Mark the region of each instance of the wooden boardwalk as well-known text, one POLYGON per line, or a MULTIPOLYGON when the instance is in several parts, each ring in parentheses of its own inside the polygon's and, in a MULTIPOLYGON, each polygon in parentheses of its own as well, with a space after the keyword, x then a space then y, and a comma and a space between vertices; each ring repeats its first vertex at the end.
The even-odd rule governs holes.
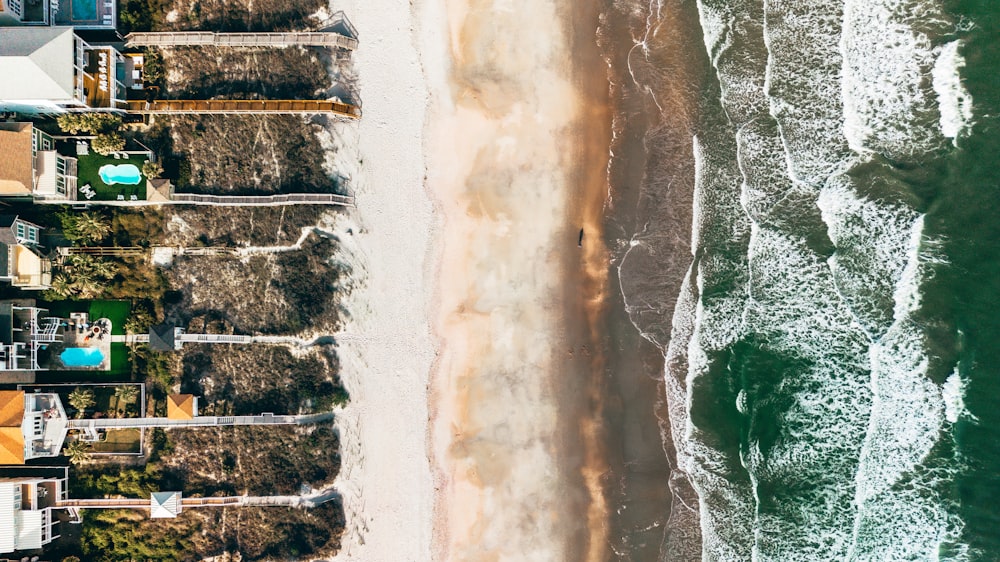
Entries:
POLYGON ((220 206, 270 206, 304 204, 354 206, 354 197, 335 194, 281 194, 265 196, 226 196, 199 194, 174 193, 171 200, 173 204, 211 205, 220 206))
POLYGON ((283 206, 288 205, 326 205, 354 207, 354 197, 335 194, 281 194, 261 196, 232 196, 182 193, 174 193, 170 200, 160 201, 138 200, 77 200, 73 201, 36 199, 35 203, 82 206, 98 206, 137 207, 167 205, 192 205, 215 206, 253 207, 283 206))
POLYGON ((98 429, 121 428, 180 428, 259 425, 300 425, 317 423, 333 419, 333 412, 326 413, 303 415, 284 415, 266 414, 247 416, 198 416, 191 419, 150 418, 111 418, 89 419, 75 419, 67 421, 67 427, 91 433, 98 429))
POLYGON ((234 247, 212 246, 196 247, 162 246, 143 247, 137 246, 79 246, 75 247, 57 247, 57 254, 62 257, 73 255, 86 255, 106 257, 146 257, 159 250, 170 252, 174 256, 196 255, 200 256, 213 255, 235 255, 239 254, 239 248, 234 247))
POLYGON ((276 47, 299 46, 319 46, 355 50, 358 45, 357 39, 333 32, 302 32, 228 33, 196 32, 136 32, 126 35, 126 46, 142 46, 161 47, 168 46, 209 46, 232 47, 276 47))
POLYGON ((356 119, 361 117, 360 108, 349 104, 328 100, 155 100, 151 102, 140 100, 127 101, 127 112, 137 114, 331 114, 356 119))

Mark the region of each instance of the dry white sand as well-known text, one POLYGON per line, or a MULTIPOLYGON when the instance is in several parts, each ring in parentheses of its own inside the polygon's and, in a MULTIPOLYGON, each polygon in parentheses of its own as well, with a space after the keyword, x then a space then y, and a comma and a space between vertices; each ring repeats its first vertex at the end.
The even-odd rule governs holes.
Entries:
POLYGON ((435 350, 427 316, 434 276, 427 260, 435 218, 424 184, 423 130, 427 95, 411 31, 410 5, 404 0, 331 0, 331 12, 344 11, 359 33, 361 44, 354 57, 362 94, 364 118, 355 124, 340 124, 332 128, 333 143, 339 146, 333 167, 350 177, 358 208, 338 223, 337 230, 343 242, 345 258, 354 269, 355 287, 345 307, 351 316, 338 349, 351 402, 338 417, 337 426, 341 430, 343 466, 335 485, 343 495, 347 526, 339 559, 372 562, 421 561, 430 559, 433 490, 426 448, 427 423, 427 385, 435 350))

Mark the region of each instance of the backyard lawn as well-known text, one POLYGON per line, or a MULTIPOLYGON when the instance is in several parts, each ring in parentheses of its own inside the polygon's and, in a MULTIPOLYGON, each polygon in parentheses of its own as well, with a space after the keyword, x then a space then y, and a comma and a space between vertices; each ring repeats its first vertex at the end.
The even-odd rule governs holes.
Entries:
POLYGON ((99 171, 104 165, 116 165, 131 164, 137 167, 141 172, 143 163, 149 159, 144 155, 131 155, 127 158, 116 159, 110 156, 103 156, 92 152, 85 155, 78 155, 78 199, 85 200, 84 190, 79 189, 89 184, 95 193, 93 199, 100 200, 117 200, 120 194, 126 200, 130 200, 132 196, 136 196, 139 200, 144 200, 146 196, 146 178, 142 174, 137 185, 127 185, 122 183, 106 184, 101 178, 99 171))
MULTIPOLYGON (((131 303, 125 300, 97 300, 93 301, 60 301, 41 305, 49 310, 49 315, 67 319, 72 312, 87 312, 91 320, 102 318, 108 318, 112 323, 111 335, 120 335, 125 333, 124 325, 129 315, 131 303)), ((43 373, 39 380, 44 380, 52 382, 78 380, 89 380, 98 374, 105 380, 104 376, 116 378, 127 377, 131 372, 131 366, 127 346, 123 343, 111 343, 111 371, 52 371, 43 373)))

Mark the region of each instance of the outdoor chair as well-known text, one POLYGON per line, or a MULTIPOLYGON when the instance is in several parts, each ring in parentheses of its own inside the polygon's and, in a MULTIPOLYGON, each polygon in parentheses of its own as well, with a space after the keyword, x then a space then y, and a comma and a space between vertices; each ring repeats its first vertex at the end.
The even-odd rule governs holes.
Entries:
POLYGON ((117 200, 122 201, 124 201, 124 195, 119 194, 117 197, 117 200))

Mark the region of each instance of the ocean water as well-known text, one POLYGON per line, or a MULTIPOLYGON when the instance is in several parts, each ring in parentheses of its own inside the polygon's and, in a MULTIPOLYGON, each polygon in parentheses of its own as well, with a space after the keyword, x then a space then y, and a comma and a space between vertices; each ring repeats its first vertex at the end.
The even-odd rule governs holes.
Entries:
POLYGON ((1000 560, 1000 350, 1000 3, 988 1, 902 0, 617 0, 608 4, 600 31, 617 111, 609 177, 613 188, 609 230, 626 310, 634 326, 663 352, 664 443, 672 501, 664 509, 657 552, 618 549, 619 559, 824 561, 829 560, 1000 560))

